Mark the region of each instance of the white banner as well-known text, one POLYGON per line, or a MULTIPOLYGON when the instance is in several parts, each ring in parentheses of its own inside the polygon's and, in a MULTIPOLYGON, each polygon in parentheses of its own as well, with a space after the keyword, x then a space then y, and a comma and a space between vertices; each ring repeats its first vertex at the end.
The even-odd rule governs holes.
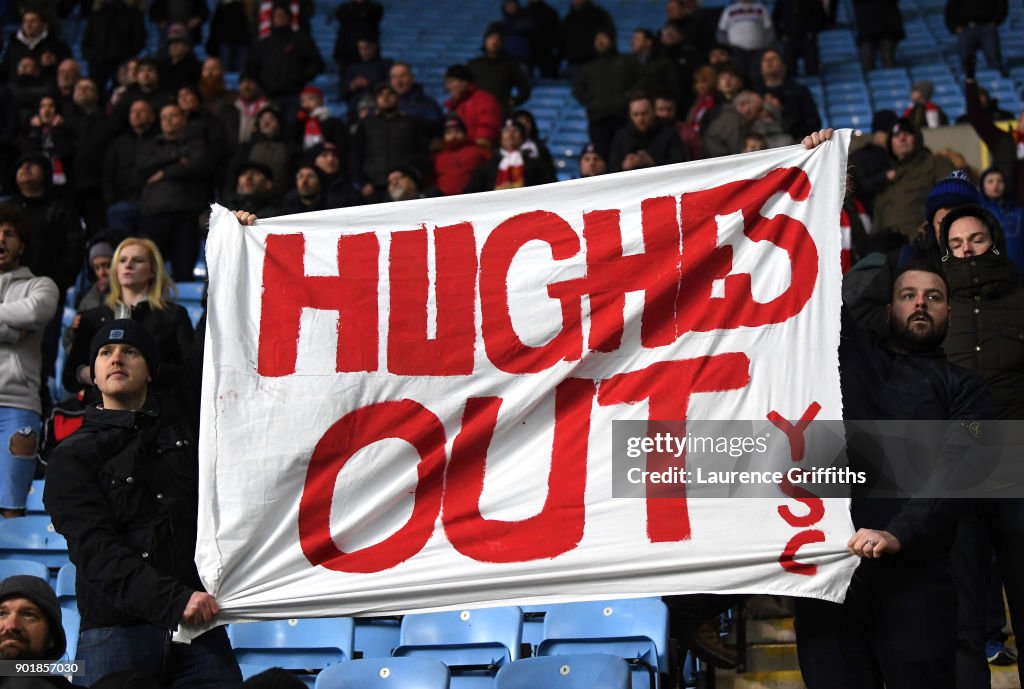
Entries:
POLYGON ((200 456, 199 572, 222 608, 217 622, 307 616, 386 614, 460 607, 700 592, 789 594, 841 601, 856 561, 844 548, 853 531, 847 501, 780 489, 777 499, 685 499, 685 493, 636 499, 613 496, 612 432, 614 420, 770 419, 781 431, 764 440, 796 461, 803 419, 841 419, 838 359, 840 292, 840 206, 844 195, 848 129, 814 150, 793 147, 518 190, 361 207, 268 219, 242 229, 226 209, 215 207, 207 249, 210 283, 200 456))

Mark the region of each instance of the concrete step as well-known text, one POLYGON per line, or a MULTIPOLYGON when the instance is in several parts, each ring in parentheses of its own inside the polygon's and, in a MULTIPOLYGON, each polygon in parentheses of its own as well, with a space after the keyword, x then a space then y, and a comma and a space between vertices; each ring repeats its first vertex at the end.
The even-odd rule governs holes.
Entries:
POLYGON ((793 618, 747 620, 747 644, 782 643, 795 643, 795 634, 793 624, 793 618))
POLYGON ((733 672, 727 673, 720 671, 716 674, 716 688, 721 689, 806 689, 799 670, 784 670, 782 671, 760 672, 749 672, 740 674, 733 672))
POLYGON ((752 673, 762 673, 780 671, 791 671, 799 669, 796 645, 792 643, 775 643, 771 644, 758 644, 747 647, 747 670, 752 673))

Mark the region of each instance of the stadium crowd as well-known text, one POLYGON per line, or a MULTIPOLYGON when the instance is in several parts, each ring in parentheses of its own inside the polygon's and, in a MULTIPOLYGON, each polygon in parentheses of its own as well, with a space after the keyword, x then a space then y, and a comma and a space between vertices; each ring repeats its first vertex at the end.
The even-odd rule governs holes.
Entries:
MULTIPOLYGON (((813 96, 793 75, 818 73, 816 33, 835 23, 835 2, 778 0, 771 9, 755 0, 741 0, 716 13, 693 0, 667 0, 662 26, 631 28, 629 53, 617 52, 619 30, 610 14, 592 0, 574 0, 563 18, 542 0, 496 2, 496 19, 482 30, 481 56, 445 70, 446 101, 437 103, 417 82, 413 65, 385 57, 381 4, 373 0, 350 0, 337 6, 338 34, 333 54, 346 114, 338 117, 313 81, 327 66, 309 31, 313 5, 305 0, 217 1, 212 13, 204 0, 154 0, 146 13, 136 0, 28 1, 16 8, 18 27, 0 46, 0 436, 0 509, 7 518, 23 514, 39 450, 52 461, 46 500, 79 568, 84 639, 102 647, 96 629, 147 624, 163 633, 183 619, 206 621, 217 608, 179 555, 194 550, 195 494, 174 481, 144 505, 111 456, 103 457, 118 489, 86 498, 78 488, 94 480, 88 467, 100 438, 141 444, 146 453, 164 426, 143 438, 113 410, 146 414, 147 392, 174 395, 194 371, 194 323, 174 300, 174 282, 192 281, 211 201, 259 217, 555 183, 558 169, 528 104, 537 79, 567 79, 587 116, 590 142, 578 155, 581 177, 817 141, 821 123, 813 96), (145 521, 165 508, 176 537, 141 561, 125 543, 123 518, 145 521), (44 418, 84 408, 91 441, 65 442, 42 429, 44 418), (60 21, 76 10, 85 22, 80 65, 61 36, 60 21), (99 357, 116 359, 117 378, 142 385, 126 395, 98 382, 99 357), (66 353, 61 380, 69 400, 51 400, 46 385, 62 346, 66 353), (70 297, 78 315, 61 333, 63 308, 70 297), (141 55, 149 31, 159 35, 159 51, 141 55), (104 502, 122 500, 131 516, 111 515, 104 502), (228 89, 225 72, 238 72, 237 89, 228 89), (111 540, 106 550, 95 544, 95 531, 111 540), (112 574, 108 557, 126 563, 112 574), (205 34, 205 60, 195 55, 205 34)), ((992 168, 972 171, 957 151, 927 149, 921 129, 945 123, 927 82, 916 83, 906 113, 876 112, 867 141, 853 152, 842 216, 844 300, 862 329, 889 338, 906 271, 935 274, 950 320, 915 302, 904 319, 931 322, 938 342, 897 353, 939 357, 981 376, 992 402, 971 408, 1003 420, 1024 417, 1024 236, 1024 113, 1009 133, 993 123, 1005 116, 974 81, 974 52, 981 47, 990 65, 1004 71, 993 29, 1005 16, 1005 4, 949 1, 946 21, 961 41, 968 121, 992 150, 992 168)), ((1002 617, 1004 585, 1019 640, 1024 609, 1023 516, 1017 500, 974 507, 924 547, 933 566, 948 569, 961 600, 954 638, 957 688, 989 686, 986 661, 1013 662, 1016 655, 987 617, 1002 617)), ((863 68, 890 64, 903 30, 896 1, 856 0, 857 36, 863 68)), ((681 635, 722 666, 734 663, 734 655, 701 618, 681 635)), ((860 556, 910 559, 884 521, 872 526, 884 535, 850 545, 860 556)), ((195 428, 176 438, 182 475, 195 459, 195 428)), ((15 582, 0 597, 40 599, 33 583, 15 582)), ((164 410, 191 420, 190 401, 164 410)), ((37 606, 55 630, 48 599, 37 606)), ((955 415, 960 408, 947 405, 936 413, 955 415)), ((158 541, 167 535, 152 529, 146 537, 158 541)))

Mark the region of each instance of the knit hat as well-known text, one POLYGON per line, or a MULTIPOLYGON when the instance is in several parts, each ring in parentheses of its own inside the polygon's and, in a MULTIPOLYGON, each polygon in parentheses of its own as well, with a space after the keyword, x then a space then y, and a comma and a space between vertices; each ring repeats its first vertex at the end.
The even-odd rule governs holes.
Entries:
POLYGON ((603 160, 603 156, 601 156, 596 147, 593 143, 588 143, 580 152, 578 160, 582 160, 583 157, 588 154, 595 154, 603 160))
POLYGON ((472 83, 475 83, 475 79, 471 70, 466 65, 460 64, 455 64, 448 67, 445 72, 444 77, 445 79, 452 78, 472 83))
POLYGON ((323 91, 319 88, 315 86, 310 85, 303 88, 300 93, 300 96, 305 95, 312 95, 316 96, 322 100, 323 98, 323 91))
POLYGON ((235 178, 239 177, 244 172, 251 169, 259 172, 270 181, 274 180, 273 170, 268 166, 261 162, 253 160, 245 160, 238 164, 235 169, 234 174, 235 178))
POLYGON ((920 80, 913 83, 911 90, 914 91, 918 91, 922 96, 925 101, 930 100, 934 92, 934 86, 930 81, 924 80, 920 80))
POLYGON ((423 184, 422 174, 413 165, 402 165, 393 167, 389 171, 389 175, 393 172, 398 172, 413 180, 416 184, 418 188, 422 188, 423 184))
POLYGON ((155 379, 159 371, 160 361, 159 349, 153 337, 143 325, 130 319, 117 319, 106 322, 95 335, 90 344, 90 377, 95 379, 95 361, 101 347, 107 344, 128 344, 137 348, 142 354, 147 364, 150 376, 155 379))
POLYGON ((966 172, 962 170, 954 170, 950 175, 935 185, 926 198, 926 219, 931 222, 936 212, 941 208, 954 208, 969 204, 981 204, 981 198, 977 189, 971 182, 966 172))
POLYGON ((17 597, 26 599, 35 604, 46 617, 48 622, 50 635, 54 643, 54 647, 49 652, 49 660, 59 659, 65 653, 67 642, 62 623, 61 609, 55 593, 44 579, 35 576, 25 575, 13 575, 0 582, 0 601, 17 597))
POLYGON ((890 133, 893 128, 899 119, 896 113, 891 110, 885 109, 876 112, 873 116, 871 126, 871 133, 882 131, 890 133))
POLYGON ((113 247, 110 243, 103 241, 98 241, 89 249, 88 256, 88 262, 90 265, 95 258, 103 257, 112 258, 114 253, 113 247))

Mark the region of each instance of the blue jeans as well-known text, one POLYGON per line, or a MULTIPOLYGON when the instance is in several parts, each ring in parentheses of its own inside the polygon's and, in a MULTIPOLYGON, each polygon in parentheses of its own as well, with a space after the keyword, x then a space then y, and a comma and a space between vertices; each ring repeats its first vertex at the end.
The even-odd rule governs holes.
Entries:
POLYGON ((77 684, 88 686, 105 676, 115 672, 132 671, 146 673, 169 689, 235 689, 243 681, 224 626, 213 629, 194 640, 190 645, 170 642, 170 632, 157 626, 143 624, 136 625, 87 629, 81 632, 76 657, 86 674, 75 679, 77 684))
MULTIPOLYGON (((35 451, 23 454, 12 453, 12 443, 15 439, 15 433, 30 434, 34 437, 37 449, 40 429, 40 415, 34 411, 12 407, 0 407, 0 509, 23 509, 26 505, 26 498, 36 469, 36 456, 35 451)), ((16 445, 14 449, 21 449, 16 445)))

